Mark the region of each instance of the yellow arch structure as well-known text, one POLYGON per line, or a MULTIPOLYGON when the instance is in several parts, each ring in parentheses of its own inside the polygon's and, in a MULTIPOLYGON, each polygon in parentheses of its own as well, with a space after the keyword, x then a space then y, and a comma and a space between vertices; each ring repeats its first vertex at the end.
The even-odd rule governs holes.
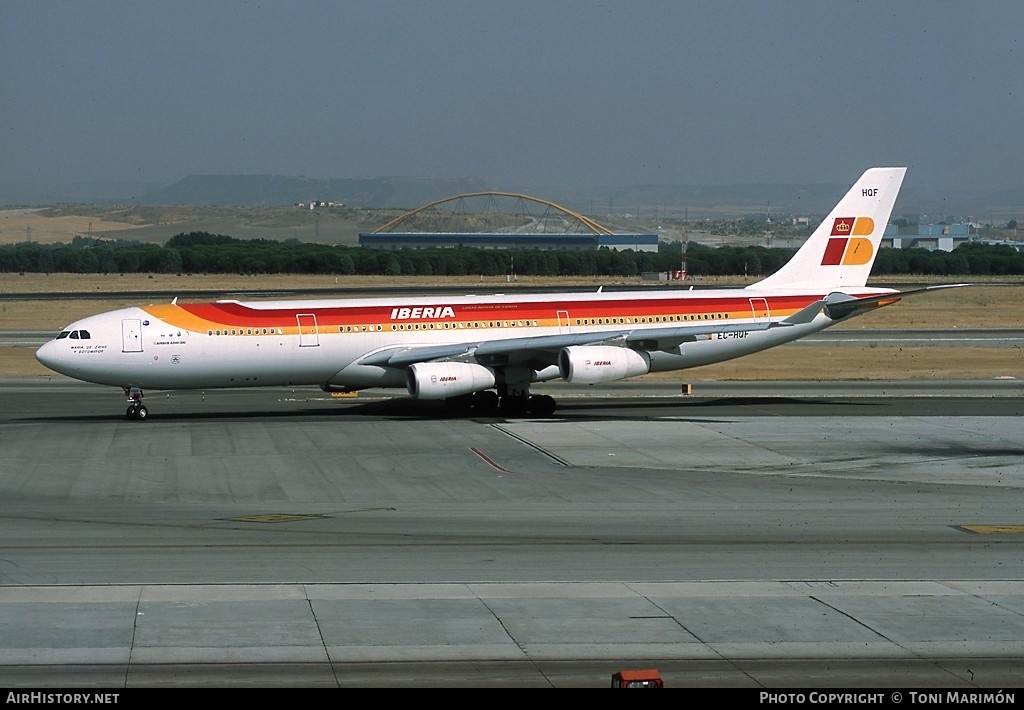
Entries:
POLYGON ((436 207, 442 204, 475 197, 505 197, 534 202, 556 210, 576 220, 595 234, 612 235, 614 232, 586 216, 552 202, 522 194, 496 191, 485 191, 457 195, 432 202, 405 213, 393 219, 372 232, 376 234, 388 232, 412 217, 418 214, 436 207))

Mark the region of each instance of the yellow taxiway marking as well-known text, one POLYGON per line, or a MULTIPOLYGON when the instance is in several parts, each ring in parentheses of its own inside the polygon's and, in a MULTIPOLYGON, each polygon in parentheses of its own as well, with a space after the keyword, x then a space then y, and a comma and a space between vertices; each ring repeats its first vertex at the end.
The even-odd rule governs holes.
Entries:
POLYGON ((964 525, 959 527, 963 530, 974 533, 981 534, 1024 534, 1024 525, 964 525))

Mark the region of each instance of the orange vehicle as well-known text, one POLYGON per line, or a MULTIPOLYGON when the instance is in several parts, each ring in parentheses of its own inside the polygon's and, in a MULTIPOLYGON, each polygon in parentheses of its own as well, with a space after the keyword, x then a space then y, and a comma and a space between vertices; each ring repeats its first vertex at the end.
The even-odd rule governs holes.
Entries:
POLYGON ((664 684, 662 679, 658 670, 654 669, 644 669, 640 670, 625 670, 619 671, 613 674, 611 680, 611 688, 664 688, 664 684))

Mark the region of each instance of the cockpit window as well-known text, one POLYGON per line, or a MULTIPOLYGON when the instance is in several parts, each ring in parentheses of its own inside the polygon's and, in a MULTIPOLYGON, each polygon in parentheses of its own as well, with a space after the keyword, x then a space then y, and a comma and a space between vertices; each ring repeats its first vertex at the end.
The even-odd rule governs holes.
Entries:
POLYGON ((57 340, 66 338, 70 335, 70 331, 61 331, 56 337, 57 340))
POLYGON ((79 331, 80 335, 80 339, 91 339, 91 334, 86 330, 81 330, 79 331))
POLYGON ((75 331, 71 332, 70 337, 72 339, 78 339, 79 337, 79 331, 75 331))

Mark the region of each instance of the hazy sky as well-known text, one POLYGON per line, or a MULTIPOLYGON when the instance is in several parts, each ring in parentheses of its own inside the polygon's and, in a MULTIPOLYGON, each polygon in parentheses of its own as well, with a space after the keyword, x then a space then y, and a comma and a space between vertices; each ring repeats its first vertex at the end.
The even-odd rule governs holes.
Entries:
POLYGON ((248 2, 0 0, 0 183, 139 182, 169 184, 191 174, 273 174, 316 177, 479 176, 497 190, 525 185, 613 186, 650 183, 701 184, 760 182, 851 184, 866 166, 909 165, 907 184, 930 189, 1024 187, 1024 2, 977 0, 777 0, 749 1, 407 0, 248 2))

